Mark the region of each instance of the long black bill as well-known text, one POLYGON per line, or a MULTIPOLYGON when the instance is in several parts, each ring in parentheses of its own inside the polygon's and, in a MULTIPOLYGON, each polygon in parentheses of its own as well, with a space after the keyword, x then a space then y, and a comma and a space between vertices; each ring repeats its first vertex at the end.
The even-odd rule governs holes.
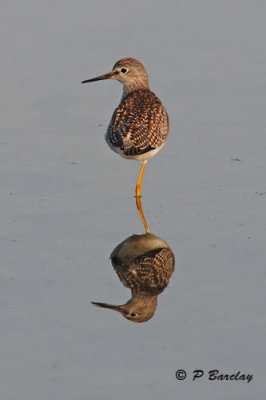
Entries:
POLYGON ((91 304, 92 304, 99 307, 104 308, 112 309, 113 310, 120 311, 120 307, 122 306, 117 306, 105 303, 95 302, 91 302, 91 304))
POLYGON ((116 73, 116 71, 111 71, 110 73, 104 74, 94 78, 82 81, 81 83, 85 83, 97 81, 107 79, 112 79, 113 77, 116 73))

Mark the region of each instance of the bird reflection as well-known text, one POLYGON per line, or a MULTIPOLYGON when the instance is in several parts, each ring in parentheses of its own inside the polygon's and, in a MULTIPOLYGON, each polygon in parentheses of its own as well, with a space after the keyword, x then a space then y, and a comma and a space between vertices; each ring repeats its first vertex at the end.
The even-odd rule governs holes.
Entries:
MULTIPOLYGON (((131 290, 132 298, 123 305, 113 305, 105 303, 95 302, 91 303, 97 306, 114 310, 120 312, 126 319, 136 322, 145 322, 152 318, 157 306, 157 296, 165 289, 174 270, 175 260, 174 255, 166 241, 150 233, 148 226, 144 224, 146 233, 138 235, 135 234, 129 237, 116 246, 110 256, 111 262, 119 278, 125 286, 131 290)), ((141 202, 139 203, 142 212, 141 202)), ((146 224, 144 214, 143 215, 146 224)))

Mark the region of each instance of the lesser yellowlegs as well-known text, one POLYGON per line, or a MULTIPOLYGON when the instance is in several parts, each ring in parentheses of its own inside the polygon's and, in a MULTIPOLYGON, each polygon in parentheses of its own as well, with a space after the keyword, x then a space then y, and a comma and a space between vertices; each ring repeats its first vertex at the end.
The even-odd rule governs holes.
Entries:
POLYGON ((144 170, 148 159, 155 155, 164 145, 168 135, 169 127, 168 116, 166 111, 158 97, 149 89, 148 75, 144 67, 138 60, 131 58, 125 58, 116 62, 111 72, 82 82, 84 83, 107 79, 114 79, 123 83, 123 93, 121 101, 119 105, 114 112, 106 134, 106 140, 111 149, 124 158, 138 160, 142 160, 142 166, 136 188, 136 197, 139 197, 141 193, 141 186, 144 170))
POLYGON ((142 235, 133 235, 122 242, 114 249, 111 255, 111 261, 113 266, 124 286, 131 289, 132 297, 126 304, 120 305, 113 305, 105 303, 93 302, 92 304, 120 312, 126 318, 135 322, 144 322, 153 317, 157 304, 157 296, 165 289, 174 270, 175 259, 174 255, 169 246, 164 240, 150 233, 142 235))

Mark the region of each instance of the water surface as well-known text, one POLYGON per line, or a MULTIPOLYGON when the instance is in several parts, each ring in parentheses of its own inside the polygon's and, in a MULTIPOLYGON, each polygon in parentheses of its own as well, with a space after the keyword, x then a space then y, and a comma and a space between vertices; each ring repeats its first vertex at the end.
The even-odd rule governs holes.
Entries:
POLYGON ((265 3, 260 1, 183 1, 109 2, 79 1, 72 3, 60 1, 53 2, 3 2, 1 10, 1 169, 0 173, 1 251, 0 283, 1 287, 1 348, 0 391, 2 399, 62 399, 67 400, 156 398, 167 398, 258 399, 262 399, 265 371, 265 205, 266 197, 265 174, 265 94, 265 3), (94 308, 89 301, 106 298, 121 304, 129 293, 117 280, 108 258, 115 245, 133 233, 142 234, 144 230, 135 207, 134 190, 140 167, 139 163, 122 159, 110 151, 104 142, 104 134, 113 110, 120 100, 122 88, 117 82, 101 82, 85 87, 79 81, 108 71, 119 58, 136 57, 148 68, 152 90, 161 98, 170 115, 171 131, 166 147, 148 163, 143 180, 143 208, 152 232, 168 242, 176 256, 176 270, 166 291, 160 295, 155 317, 145 324, 132 324, 118 314, 94 308), (199 368, 206 371, 216 368, 225 373, 254 373, 252 383, 192 381, 192 371, 199 368), (176 380, 175 371, 184 368, 189 375, 183 383, 176 380))

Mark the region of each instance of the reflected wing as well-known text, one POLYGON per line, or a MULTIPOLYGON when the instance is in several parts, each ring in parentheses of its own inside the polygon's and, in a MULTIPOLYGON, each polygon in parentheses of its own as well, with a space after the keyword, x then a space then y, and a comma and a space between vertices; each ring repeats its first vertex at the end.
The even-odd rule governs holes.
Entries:
POLYGON ((161 248, 152 250, 136 258, 133 263, 128 266, 124 265, 115 265, 114 267, 120 279, 126 287, 130 288, 133 292, 141 292, 150 295, 157 295, 163 291, 168 284, 170 278, 174 270, 175 261, 173 252, 168 248, 161 248))

